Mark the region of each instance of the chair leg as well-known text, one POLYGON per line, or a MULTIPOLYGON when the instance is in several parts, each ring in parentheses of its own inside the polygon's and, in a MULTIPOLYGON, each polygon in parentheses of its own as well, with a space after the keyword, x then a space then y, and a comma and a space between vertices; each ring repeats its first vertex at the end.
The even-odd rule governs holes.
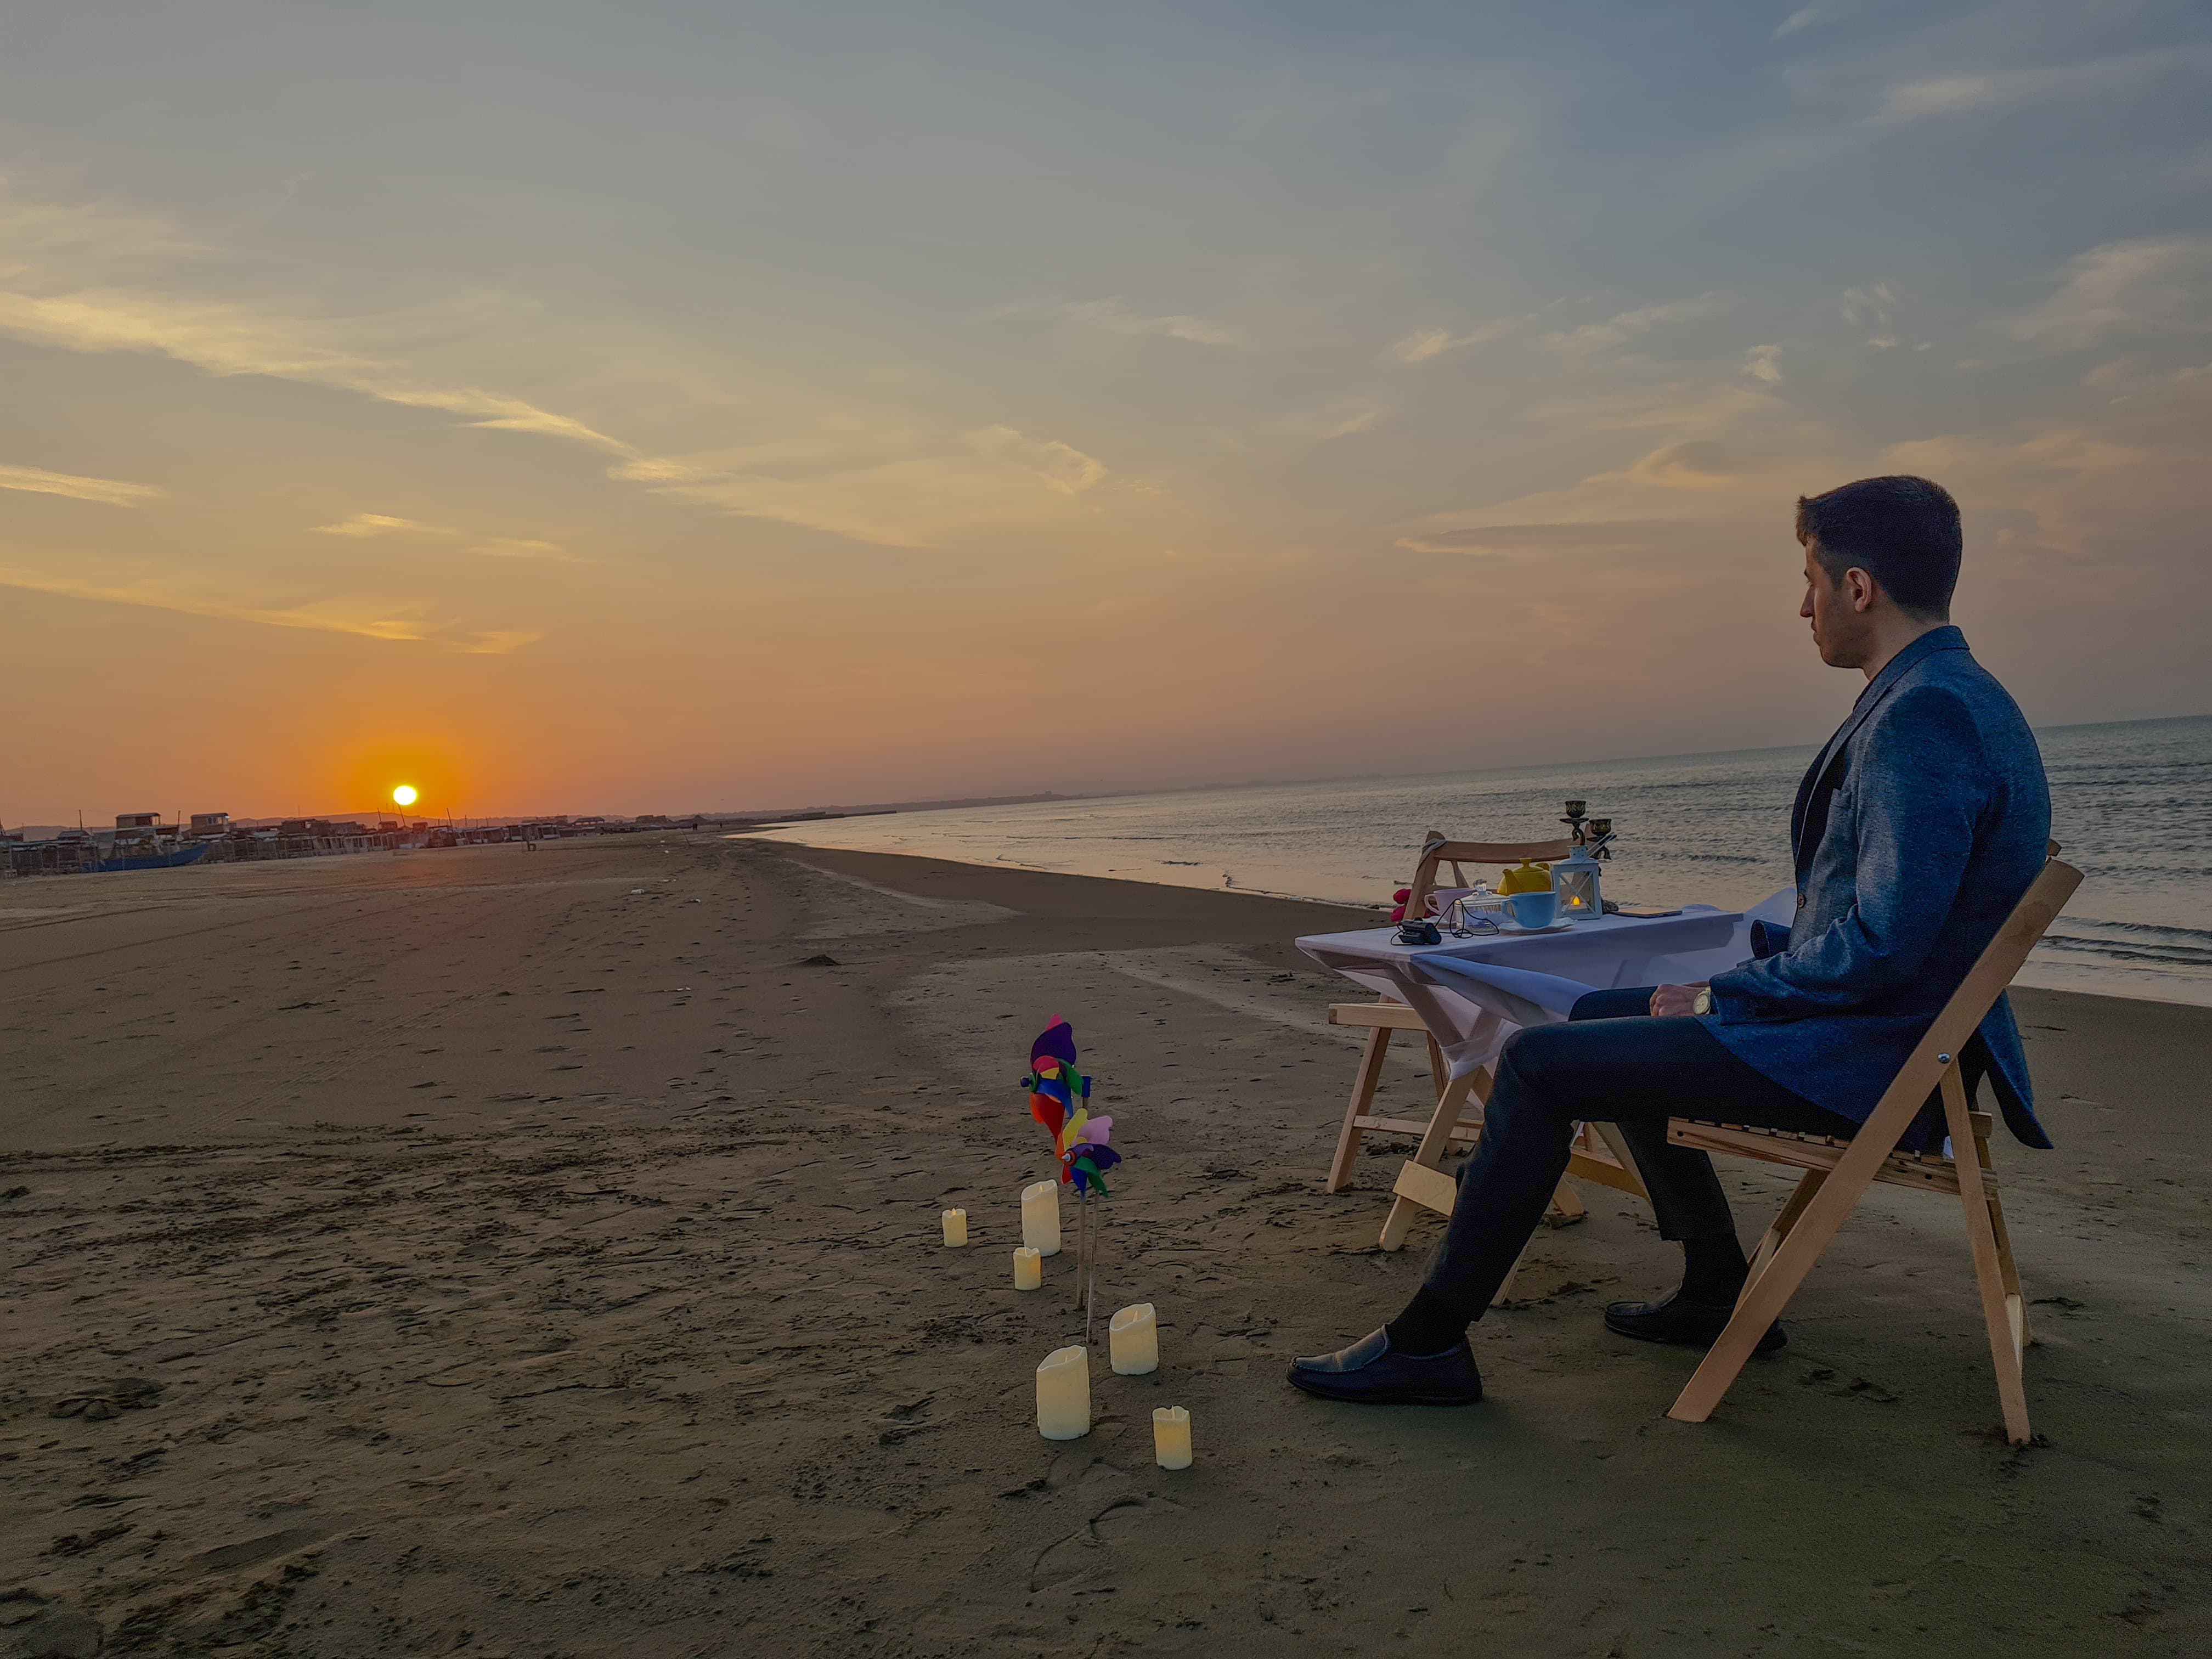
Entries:
POLYGON ((1608 1123, 1598 1122, 1589 1125, 1623 1170, 1635 1180, 1635 1191, 1632 1195, 1649 1200, 1649 1193, 1644 1187, 1640 1170, 1626 1142, 1620 1135, 1616 1127, 1608 1123))
POLYGON ((2021 1305, 2016 1292, 2008 1291, 1998 1252, 1979 1147, 1972 1129, 1962 1080, 1955 1062, 1943 1073, 1941 1087, 1960 1184, 1969 1242, 1994 1364, 2007 1436, 2012 1445, 2025 1445, 2031 1437, 2021 1367, 2023 1327, 2014 1323, 2021 1305))
POLYGON ((1325 1182, 1324 1192, 1336 1193, 1350 1183, 1363 1137, 1356 1120, 1370 1113, 1378 1088, 1393 1032, 1391 1028, 1378 1025, 1370 1030, 1334 1157, 1325 1182))
MULTIPOLYGON (((2015 1316, 2021 1346, 2024 1349, 2036 1343, 2003 1217, 2001 1198, 1996 1191, 1989 1192, 1989 1210, 2002 1276, 2006 1288, 2008 1307, 2017 1309, 2015 1316)), ((1985 1150, 1983 1161, 1987 1168, 1985 1150)))
POLYGON ((1510 1300, 1520 1270, 1526 1259, 1528 1245, 1525 1244, 1494 1294, 1490 1306, 1495 1308, 1503 1306, 1510 1300))
POLYGON ((1703 1422, 1708 1419, 1750 1357, 1758 1340, 1782 1311, 1871 1183, 1881 1164, 1911 1118, 1911 1103, 1901 1097, 1893 1106, 1887 1099, 1800 1212, 1760 1269, 1748 1278, 1730 1320, 1667 1414, 1676 1421, 1703 1422))
MULTIPOLYGON (((1988 1193, 1989 1209, 2000 1269, 2021 1349, 2035 1345, 2035 1340, 2004 1218, 2000 1194, 1992 1183, 1988 1193)), ((1993 1176, 1994 1167, 1986 1138, 1977 1138, 1976 1152, 1984 1170, 1993 1176)))
POLYGON ((1746 1287, 1763 1271, 1826 1179, 1826 1170, 1807 1170, 1787 1203, 1767 1231, 1750 1260, 1746 1287))
POLYGON ((1572 1224, 1585 1219, 1586 1209, 1567 1180, 1563 1177, 1555 1189, 1544 1218, 1547 1224, 1555 1229, 1572 1224))
MULTIPOLYGON (((1436 1111, 1412 1162, 1432 1170, 1438 1168, 1448 1149, 1452 1129, 1455 1127, 1469 1093, 1480 1091, 1480 1097, 1486 1100, 1489 1073, 1487 1068, 1450 1081, 1437 1102, 1436 1111)), ((1392 1252, 1401 1249, 1421 1206, 1403 1196, 1395 1196, 1379 1240, 1381 1249, 1392 1252)))

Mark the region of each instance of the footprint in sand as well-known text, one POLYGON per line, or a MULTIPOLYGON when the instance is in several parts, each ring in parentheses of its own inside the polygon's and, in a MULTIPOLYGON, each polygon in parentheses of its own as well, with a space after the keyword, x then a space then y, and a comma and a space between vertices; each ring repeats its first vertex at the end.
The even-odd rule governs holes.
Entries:
POLYGON ((82 1418, 88 1420, 105 1420, 116 1417, 123 1410, 152 1407, 164 1386, 144 1378, 122 1378, 94 1386, 82 1392, 60 1397, 49 1407, 49 1415, 55 1418, 82 1418))

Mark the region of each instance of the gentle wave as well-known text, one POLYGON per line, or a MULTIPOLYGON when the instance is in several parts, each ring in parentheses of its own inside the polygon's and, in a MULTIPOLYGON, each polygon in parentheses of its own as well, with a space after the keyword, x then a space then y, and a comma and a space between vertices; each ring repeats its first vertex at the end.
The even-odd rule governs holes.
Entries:
POLYGON ((2069 953, 2112 960, 2212 969, 2212 948, 2146 944, 2132 945, 2048 934, 2038 948, 2055 953, 2069 953))

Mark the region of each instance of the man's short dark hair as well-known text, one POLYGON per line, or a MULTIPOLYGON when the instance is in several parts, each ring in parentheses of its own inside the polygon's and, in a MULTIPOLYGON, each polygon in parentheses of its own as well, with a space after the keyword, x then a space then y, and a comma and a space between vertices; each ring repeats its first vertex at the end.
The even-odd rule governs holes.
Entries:
POLYGON ((1862 479, 1797 502, 1797 534, 1802 541, 1815 544, 1815 555, 1832 582, 1854 567, 1867 571, 1899 608, 1923 620, 1946 618, 1962 562, 1962 532, 1960 510, 1954 498, 1938 484, 1920 477, 1897 475, 1862 479))

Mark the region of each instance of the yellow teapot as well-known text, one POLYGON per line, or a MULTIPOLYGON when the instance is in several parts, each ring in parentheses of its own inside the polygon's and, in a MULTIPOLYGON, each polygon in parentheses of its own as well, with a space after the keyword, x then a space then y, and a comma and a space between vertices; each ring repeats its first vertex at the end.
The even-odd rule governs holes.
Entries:
POLYGON ((1522 892, 1551 890, 1553 883, 1548 866, 1523 859, 1516 867, 1504 872, 1497 889, 1502 896, 1522 892))

